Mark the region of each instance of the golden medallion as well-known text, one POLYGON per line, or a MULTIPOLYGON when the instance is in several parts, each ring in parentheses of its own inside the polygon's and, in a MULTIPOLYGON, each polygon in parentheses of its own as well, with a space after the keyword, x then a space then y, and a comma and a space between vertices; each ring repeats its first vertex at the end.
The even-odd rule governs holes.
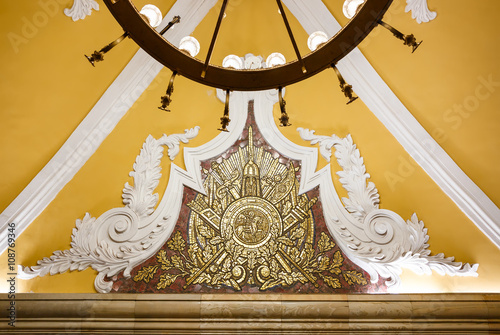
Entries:
POLYGON ((252 249, 257 248, 265 244, 272 238, 277 238, 281 234, 282 228, 281 217, 277 209, 268 201, 262 198, 256 197, 245 197, 232 202, 227 208, 222 216, 221 225, 221 236, 227 240, 232 239, 239 244, 246 248, 252 249))

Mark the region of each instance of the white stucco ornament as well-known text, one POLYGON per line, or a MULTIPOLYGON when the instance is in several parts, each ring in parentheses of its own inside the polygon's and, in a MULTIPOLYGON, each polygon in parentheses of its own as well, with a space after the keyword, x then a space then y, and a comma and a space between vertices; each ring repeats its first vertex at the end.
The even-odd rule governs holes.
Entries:
POLYGON ((245 54, 244 64, 244 68, 246 69, 250 69, 255 70, 253 69, 258 69, 262 68, 263 64, 263 58, 260 56, 255 56, 252 54, 247 54, 246 56, 245 54))
MULTIPOLYGON (((441 275, 462 276, 477 276, 478 264, 464 264, 460 262, 454 262, 454 257, 444 257, 444 254, 431 255, 428 242, 429 237, 422 221, 418 220, 417 215, 413 214, 410 220, 405 221, 395 212, 379 208, 380 197, 374 183, 367 180, 371 177, 366 171, 363 160, 350 135, 344 138, 340 138, 336 135, 328 136, 319 136, 314 134, 314 130, 298 128, 301 138, 314 144, 319 144, 321 155, 329 162, 331 157, 331 150, 335 148, 335 157, 343 170, 337 173, 344 188, 348 193, 348 197, 341 200, 350 218, 334 216, 333 212, 329 215, 325 213, 328 226, 336 231, 335 236, 342 250, 357 264, 370 274, 372 282, 377 282, 380 276, 385 279, 390 291, 397 291, 400 283, 400 275, 404 267, 418 274, 431 274, 433 269, 441 275)), ((333 201, 326 198, 323 203, 333 201)))
POLYGON ((105 293, 111 292, 112 282, 104 280, 105 277, 110 277, 124 271, 124 275, 128 276, 133 267, 153 255, 163 244, 163 239, 170 235, 169 226, 164 224, 169 221, 166 217, 154 215, 155 209, 159 199, 159 195, 153 192, 158 185, 161 174, 160 162, 163 155, 163 146, 167 146, 171 161, 178 155, 180 142, 187 143, 199 133, 199 126, 188 130, 183 134, 164 135, 159 139, 155 139, 150 135, 146 140, 133 166, 133 170, 129 175, 134 178, 134 185, 125 184, 122 197, 125 207, 111 209, 97 218, 92 217, 88 212, 82 220, 76 220, 76 228, 73 229, 71 246, 69 250, 55 251, 52 256, 44 258, 37 262, 37 266, 23 268, 19 266, 18 278, 23 279, 28 279, 49 274, 63 273, 69 270, 83 270, 90 267, 99 272, 95 280, 95 287, 98 292, 105 293))
POLYGON ((73 5, 70 9, 64 9, 64 14, 69 17, 71 17, 73 21, 78 21, 76 20, 83 19, 87 16, 92 15, 92 9, 99 11, 99 4, 94 0, 74 0, 73 5))
POLYGON ((416 20, 419 24, 423 22, 428 22, 436 18, 437 13, 433 11, 430 11, 427 4, 427 0, 406 0, 407 4, 405 8, 405 12, 411 11, 412 18, 416 20))

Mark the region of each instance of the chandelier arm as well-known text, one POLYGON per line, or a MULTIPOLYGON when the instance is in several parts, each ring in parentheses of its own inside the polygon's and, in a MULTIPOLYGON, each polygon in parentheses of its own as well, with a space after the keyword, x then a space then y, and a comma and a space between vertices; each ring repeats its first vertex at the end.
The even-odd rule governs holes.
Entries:
POLYGON ((284 100, 282 90, 284 89, 281 87, 278 88, 279 102, 281 114, 280 119, 279 117, 280 122, 280 126, 283 127, 291 126, 291 124, 289 122, 289 117, 286 111, 286 101, 284 100))
POLYGON ((171 27, 177 23, 180 23, 180 16, 176 15, 162 30, 159 34, 162 35, 168 31, 171 27))
POLYGON ((128 33, 127 32, 123 32, 125 33, 123 34, 115 40, 104 47, 98 52, 105 53, 106 53, 109 51, 114 47, 117 45, 127 37, 128 37, 128 33))
POLYGON ((229 118, 229 104, 230 94, 230 90, 226 90, 225 108, 224 109, 223 117, 220 118, 221 122, 221 127, 217 130, 228 132, 227 127, 231 120, 229 118))
POLYGON ((220 11, 216 25, 209 48, 207 54, 205 61, 203 70, 201 74, 201 78, 205 78, 206 74, 206 72, 209 68, 209 64, 217 38, 220 27, 224 14, 225 10, 228 0, 224 0, 220 11))
POLYGON ((290 39, 297 57, 298 61, 300 64, 302 68, 302 72, 305 73, 307 72, 304 62, 302 58, 296 42, 292 31, 286 16, 281 0, 276 0, 279 8, 280 13, 282 17, 288 33, 290 39))
POLYGON ((165 96, 161 96, 161 102, 162 104, 158 109, 170 112, 170 108, 169 110, 168 107, 170 104, 172 100, 172 94, 174 90, 174 80, 177 74, 177 72, 173 70, 165 96))
POLYGON ((236 70, 210 64, 203 79, 200 75, 205 67, 203 62, 187 55, 171 44, 144 20, 130 0, 103 0, 110 11, 120 25, 141 48, 163 65, 189 79, 208 86, 239 91, 255 91, 271 89, 282 87, 301 81, 322 71, 340 60, 358 45, 371 31, 378 23, 392 2, 392 0, 367 0, 356 15, 334 36, 323 46, 302 58, 308 72, 303 74, 301 63, 295 60, 283 65, 265 69, 247 70, 236 70))
POLYGON ((399 31, 390 25, 385 22, 381 20, 379 20, 378 23, 387 29, 392 32, 395 37, 401 40, 404 40, 404 34, 399 31))

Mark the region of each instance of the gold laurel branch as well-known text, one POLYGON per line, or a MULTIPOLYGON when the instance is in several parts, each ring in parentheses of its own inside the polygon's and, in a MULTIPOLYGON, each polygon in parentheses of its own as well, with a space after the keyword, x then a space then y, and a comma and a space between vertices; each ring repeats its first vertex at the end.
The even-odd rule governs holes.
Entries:
POLYGON ((144 267, 140 270, 138 272, 136 276, 132 279, 136 282, 141 281, 141 280, 147 283, 153 278, 157 271, 159 267, 159 265, 151 265, 153 266, 144 267))

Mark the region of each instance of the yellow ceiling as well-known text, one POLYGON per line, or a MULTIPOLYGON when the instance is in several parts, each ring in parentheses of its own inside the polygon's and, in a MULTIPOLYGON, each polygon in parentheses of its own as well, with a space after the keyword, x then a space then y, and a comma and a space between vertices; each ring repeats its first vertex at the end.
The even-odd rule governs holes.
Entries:
MULTIPOLYGON (((44 21, 40 2, 14 1, 0 3, 0 44, 1 90, 0 152, 3 162, 0 167, 0 210, 4 210, 45 165, 79 124, 138 49, 131 40, 124 41, 105 57, 105 61, 92 68, 82 55, 104 46, 123 32, 101 1, 99 11, 82 21, 73 22, 61 12, 72 4, 69 0, 45 0, 52 5, 44 21)), ((417 24, 404 10, 405 0, 395 0, 384 20, 406 33, 413 33, 424 42, 414 54, 390 33, 378 26, 359 48, 407 108, 465 172, 490 198, 496 205, 500 205, 500 180, 495 176, 500 157, 497 153, 500 142, 499 86, 493 87, 490 95, 469 111, 457 112, 455 105, 469 103, 484 79, 500 82, 498 31, 500 26, 495 14, 500 11, 499 1, 429 0, 429 5, 439 16, 431 23, 417 24)), ((462 262, 479 263, 478 278, 418 276, 408 271, 403 272, 403 290, 417 292, 500 291, 498 283, 500 251, 493 245, 410 157, 394 138, 360 100, 347 107, 332 70, 328 70, 308 80, 287 88, 286 99, 292 127, 280 128, 285 136, 300 145, 308 145, 298 137, 297 127, 315 129, 317 134, 345 136, 351 134, 381 195, 381 207, 392 210, 408 220, 415 211, 428 229, 431 250, 435 253, 442 252, 462 262), (401 175, 401 181, 393 182, 392 175, 401 175)), ((171 72, 164 68, 96 152, 49 206, 17 240, 17 260, 19 264, 32 265, 55 250, 68 249, 76 219, 88 212, 97 217, 109 209, 122 206, 121 191, 143 142, 150 133, 156 138, 199 125, 202 132, 187 146, 197 146, 215 137, 223 106, 216 98, 214 90, 181 77, 176 79, 171 114, 158 110, 159 98, 164 92, 171 72)), ((225 55, 251 53, 265 57, 274 52, 281 52, 289 59, 293 59, 293 52, 274 1, 231 0, 212 59, 218 65, 225 55)), ((19 291, 50 292, 93 292, 94 270, 19 281, 19 291)), ((200 59, 205 55, 218 13, 219 3, 192 33, 202 44, 200 59)), ((307 53, 306 34, 292 16, 287 13, 302 53, 307 53)), ((325 4, 339 21, 346 23, 340 12, 342 0, 324 0, 325 4)), ((168 158, 164 158, 163 177, 157 189, 161 196, 167 184, 168 158)), ((166 13, 174 1, 151 1, 166 13)), ((341 197, 346 195, 334 174, 334 182, 341 197)), ((7 264, 5 252, 0 259, 1 264, 7 264)), ((174 162, 183 166, 181 154, 174 162)), ((138 8, 147 1, 136 1, 138 8)), ((320 157, 319 167, 327 163, 320 157)), ((340 168, 332 162, 333 171, 340 168)), ((280 114, 275 106, 275 119, 280 114)))

